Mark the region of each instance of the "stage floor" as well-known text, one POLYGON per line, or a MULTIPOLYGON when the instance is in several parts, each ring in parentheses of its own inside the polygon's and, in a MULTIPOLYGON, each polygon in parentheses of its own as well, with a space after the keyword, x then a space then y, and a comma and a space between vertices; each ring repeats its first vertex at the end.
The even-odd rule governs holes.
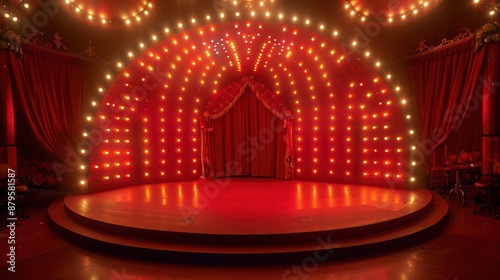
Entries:
POLYGON ((231 179, 226 180, 198 181, 137 186, 88 195, 70 195, 65 200, 65 205, 73 212, 89 219, 127 227, 163 231, 215 234, 275 234, 324 231, 358 227, 394 220, 419 211, 430 203, 432 197, 428 191, 411 191, 367 186, 273 180, 273 179, 231 179))
POLYGON ((81 236, 101 241, 158 250, 215 253, 253 253, 307 251, 317 247, 317 238, 322 235, 333 246, 355 246, 386 241, 413 234, 436 224, 446 215, 448 207, 445 203, 436 208, 436 197, 427 190, 405 190, 359 185, 289 181, 270 179, 231 178, 226 180, 194 181, 135 186, 87 195, 68 195, 63 202, 56 203, 49 208, 51 219, 62 228, 81 236))

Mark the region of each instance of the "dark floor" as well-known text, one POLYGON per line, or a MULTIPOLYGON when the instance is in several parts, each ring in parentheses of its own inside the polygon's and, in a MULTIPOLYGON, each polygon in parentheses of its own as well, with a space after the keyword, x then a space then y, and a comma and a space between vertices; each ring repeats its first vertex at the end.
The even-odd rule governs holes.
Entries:
POLYGON ((399 248, 379 251, 367 252, 355 258, 336 259, 319 262, 318 266, 304 259, 284 264, 234 265, 211 265, 167 262, 163 261, 148 261, 115 255, 111 252, 99 253, 91 248, 82 248, 74 245, 61 238, 49 227, 47 217, 47 208, 51 201, 62 198, 65 193, 48 190, 32 190, 23 202, 25 209, 32 217, 27 220, 19 220, 15 227, 16 255, 15 272, 8 272, 6 262, 9 246, 6 240, 10 232, 3 226, 0 232, 1 241, 0 279, 90 279, 94 280, 107 279, 125 279, 130 280, 153 279, 369 279, 447 279, 451 280, 474 279, 500 279, 500 221, 492 218, 487 212, 475 215, 471 212, 476 206, 473 201, 466 207, 456 199, 450 200, 450 214, 442 228, 431 236, 399 248))

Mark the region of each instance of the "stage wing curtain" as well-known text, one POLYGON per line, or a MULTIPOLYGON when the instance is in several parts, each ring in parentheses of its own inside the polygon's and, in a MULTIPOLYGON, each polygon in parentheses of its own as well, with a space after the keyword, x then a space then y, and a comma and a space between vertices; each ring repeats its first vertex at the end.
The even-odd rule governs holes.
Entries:
MULTIPOLYGON (((10 52, 2 50, 0 52, 0 98, 0 149, 2 149, 6 146, 15 145, 15 115, 13 103, 13 95, 11 83, 11 76, 9 64, 9 58, 10 52)), ((7 159, 4 160, 7 162, 7 159)), ((1 156, 0 161, 1 163, 1 156)))
MULTIPOLYGON (((14 86, 27 121, 37 141, 61 163, 66 167, 66 171, 76 168, 80 161, 76 153, 77 145, 82 129, 82 101, 89 95, 91 83, 92 70, 80 59, 26 43, 24 47, 24 58, 19 60, 12 52, 9 59, 14 79, 14 86)), ((73 184, 71 175, 64 171, 63 178, 67 184, 73 184)))
POLYGON ((479 148, 481 115, 481 98, 482 86, 485 81, 482 73, 485 56, 484 47, 478 52, 474 53, 474 41, 472 37, 461 42, 436 50, 431 51, 405 61, 402 66, 406 87, 416 105, 420 139, 419 151, 426 157, 427 161, 433 161, 432 165, 440 165, 445 163, 444 148, 446 144, 449 153, 479 148))
POLYGON ((216 177, 235 176, 272 177, 284 179, 286 175, 284 158, 285 154, 285 131, 281 113, 285 108, 282 101, 261 84, 250 79, 243 79, 227 87, 212 100, 207 106, 207 110, 212 116, 212 123, 214 130, 209 135, 209 155, 213 173, 216 177))

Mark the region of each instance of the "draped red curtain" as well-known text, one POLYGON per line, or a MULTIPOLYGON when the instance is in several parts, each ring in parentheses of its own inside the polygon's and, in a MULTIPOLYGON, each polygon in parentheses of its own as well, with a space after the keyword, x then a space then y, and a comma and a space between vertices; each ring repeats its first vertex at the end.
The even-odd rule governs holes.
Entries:
POLYGON ((485 81, 482 75, 485 56, 484 47, 475 54, 474 49, 474 39, 471 37, 463 41, 422 54, 404 61, 402 71, 405 82, 405 87, 416 105, 419 125, 418 129, 420 137, 419 152, 427 159, 426 163, 433 166, 445 164, 445 146, 448 154, 460 152, 462 150, 469 151, 475 148, 479 148, 481 131, 480 127, 481 117, 482 87, 485 81))
POLYGON ((264 106, 257 98, 249 86, 229 111, 223 116, 213 121, 212 145, 213 157, 212 156, 214 172, 218 177, 227 176, 275 177, 280 177, 277 172, 283 169, 284 161, 279 159, 284 159, 283 122, 269 111, 264 106))
POLYGON ((279 97, 262 84, 255 81, 250 77, 246 77, 241 80, 233 83, 226 87, 209 101, 206 112, 210 114, 210 118, 205 118, 203 122, 203 129, 209 129, 207 142, 208 148, 204 153, 204 161, 210 164, 205 166, 210 169, 211 175, 216 177, 235 176, 270 177, 281 179, 293 179, 293 142, 284 140, 293 139, 293 116, 288 112, 284 115, 285 109, 284 104, 279 97), (287 119, 287 129, 283 126, 287 119))
MULTIPOLYGON (((89 95, 91 83, 92 69, 85 62, 80 59, 34 45, 26 44, 24 48, 24 59, 19 59, 11 52, 10 57, 10 63, 13 79, 13 85, 28 124, 35 136, 34 141, 38 141, 43 148, 54 156, 61 165, 65 166, 65 171, 70 171, 77 167, 78 160, 75 156, 82 128, 82 101, 89 95)), ((61 174, 65 180, 64 184, 73 185, 70 173, 61 174)))

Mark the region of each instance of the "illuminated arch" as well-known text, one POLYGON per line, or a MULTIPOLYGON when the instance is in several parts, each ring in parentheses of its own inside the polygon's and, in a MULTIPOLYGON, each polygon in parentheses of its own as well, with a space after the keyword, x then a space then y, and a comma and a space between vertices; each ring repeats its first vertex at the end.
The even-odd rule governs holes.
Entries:
POLYGON ((211 23, 184 30, 160 40, 154 35, 155 44, 148 48, 140 44, 141 51, 113 80, 100 104, 96 115, 87 117, 93 125, 86 134, 96 143, 88 155, 88 185, 92 191, 97 191, 138 184, 173 181, 196 180, 200 177, 198 126, 197 119, 210 97, 225 85, 246 75, 252 75, 286 100, 295 114, 296 180, 328 181, 387 186, 405 186, 411 149, 410 137, 413 132, 407 127, 410 117, 400 105, 407 102, 385 80, 391 77, 377 73, 378 61, 373 66, 366 60, 374 56, 366 51, 362 56, 350 50, 345 44, 323 34, 290 24, 242 20, 233 22, 211 23))

